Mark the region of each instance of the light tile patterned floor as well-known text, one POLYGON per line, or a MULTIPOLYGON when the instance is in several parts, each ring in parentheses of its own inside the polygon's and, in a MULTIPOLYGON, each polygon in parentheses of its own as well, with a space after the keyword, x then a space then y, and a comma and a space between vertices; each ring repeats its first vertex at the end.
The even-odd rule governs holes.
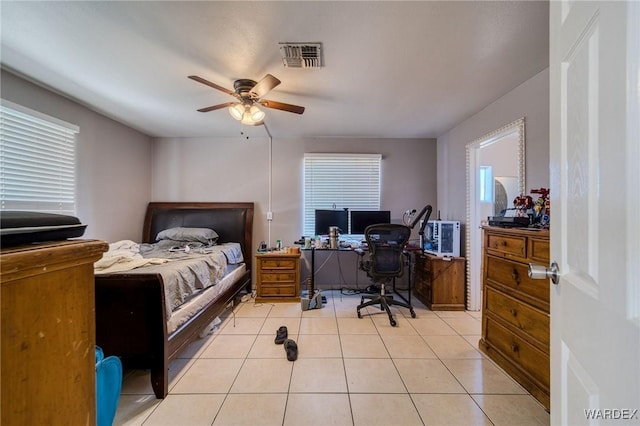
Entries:
POLYGON ((360 302, 360 296, 341 295, 339 291, 326 291, 327 302, 322 309, 302 311, 299 303, 257 304, 252 300, 236 306, 234 316, 228 315, 213 334, 191 345, 170 366, 169 395, 163 400, 156 399, 152 392, 147 371, 137 370, 126 372, 115 425, 166 425, 185 426, 208 425, 272 425, 276 426, 329 425, 548 425, 549 415, 540 404, 490 360, 476 349, 481 330, 480 317, 477 312, 432 312, 413 299, 417 316, 414 320, 404 308, 394 309, 398 327, 391 327, 385 313, 370 307, 359 320, 356 315, 356 307, 360 302), (283 325, 287 326, 290 337, 297 342, 299 349, 298 361, 288 362, 283 346, 274 344, 276 330, 283 325))

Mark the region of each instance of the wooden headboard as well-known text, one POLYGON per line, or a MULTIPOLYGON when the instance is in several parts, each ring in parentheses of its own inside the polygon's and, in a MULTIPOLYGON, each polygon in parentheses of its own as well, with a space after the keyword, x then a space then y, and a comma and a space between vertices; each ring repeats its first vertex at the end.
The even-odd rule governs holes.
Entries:
POLYGON ((194 227, 214 229, 219 235, 218 243, 231 242, 237 242, 241 244, 244 258, 247 268, 251 270, 251 263, 253 255, 252 244, 252 238, 254 203, 250 202, 245 203, 209 202, 152 202, 148 204, 144 222, 142 242, 147 243, 152 243, 159 232, 163 230, 175 227, 194 227))

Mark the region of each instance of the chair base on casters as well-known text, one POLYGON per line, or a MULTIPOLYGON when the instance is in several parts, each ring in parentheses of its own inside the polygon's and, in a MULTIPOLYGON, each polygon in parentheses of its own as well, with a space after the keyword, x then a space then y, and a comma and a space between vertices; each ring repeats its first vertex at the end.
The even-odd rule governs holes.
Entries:
POLYGON ((394 319, 389 307, 393 305, 404 307, 409 309, 412 318, 416 318, 415 312, 412 306, 406 303, 399 301, 393 299, 393 296, 389 295, 382 294, 377 296, 362 296, 361 300, 361 304, 357 306, 357 314, 358 318, 362 318, 361 309, 368 306, 380 304, 380 310, 386 311, 388 315, 390 321, 390 325, 394 328, 397 324, 396 320, 394 319), (365 299, 372 299, 370 300, 365 302, 365 299))

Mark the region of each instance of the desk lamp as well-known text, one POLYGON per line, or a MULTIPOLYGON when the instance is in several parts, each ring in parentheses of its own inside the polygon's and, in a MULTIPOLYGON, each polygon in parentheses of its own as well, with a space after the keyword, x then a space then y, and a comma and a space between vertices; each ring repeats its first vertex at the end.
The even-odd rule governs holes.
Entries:
POLYGON ((430 216, 432 211, 432 206, 427 204, 416 216, 412 222, 410 223, 409 228, 412 229, 418 224, 420 220, 424 214, 424 219, 421 226, 419 230, 420 248, 422 250, 424 246, 424 231, 427 225, 430 216))

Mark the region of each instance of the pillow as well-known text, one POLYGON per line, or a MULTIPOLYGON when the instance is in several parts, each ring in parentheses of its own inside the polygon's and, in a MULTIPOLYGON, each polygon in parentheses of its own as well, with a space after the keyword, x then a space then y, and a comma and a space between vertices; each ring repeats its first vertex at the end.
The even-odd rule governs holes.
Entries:
POLYGON ((198 228, 176 227, 161 231, 156 237, 156 241, 165 240, 171 240, 187 242, 200 242, 204 244, 215 244, 219 236, 214 230, 207 228, 198 228))

